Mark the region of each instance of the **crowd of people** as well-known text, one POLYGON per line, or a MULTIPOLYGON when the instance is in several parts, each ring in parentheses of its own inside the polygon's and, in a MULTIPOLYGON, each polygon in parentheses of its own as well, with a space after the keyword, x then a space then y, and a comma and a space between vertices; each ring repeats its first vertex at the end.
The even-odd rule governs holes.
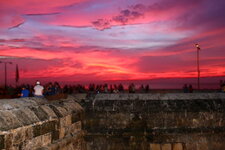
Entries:
POLYGON ((191 84, 187 85, 188 84, 184 84, 183 88, 183 92, 186 93, 193 93, 193 88, 191 84))
MULTIPOLYGON (((138 86, 133 83, 132 83, 125 87, 124 86, 123 84, 109 84, 111 85, 105 84, 90 84, 86 86, 80 84, 74 85, 66 85, 62 87, 60 85, 58 82, 53 82, 55 83, 50 82, 44 85, 42 85, 40 81, 36 81, 36 83, 34 86, 29 84, 20 86, 14 88, 10 86, 6 88, 0 88, 0 99, 2 95, 5 96, 12 96, 9 98, 22 97, 43 97, 55 95, 63 93, 63 94, 84 93, 97 93, 95 94, 102 93, 149 93, 150 91, 150 87, 147 83, 147 85, 140 85, 138 86)), ((184 85, 182 89, 183 93, 193 93, 193 88, 191 84, 184 84, 184 85)), ((220 87, 219 91, 225 93, 225 81, 221 80, 220 83, 220 87)))
POLYGON ((62 87, 60 86, 58 82, 53 82, 55 83, 50 82, 44 85, 42 85, 40 81, 37 81, 35 85, 30 85, 28 84, 19 86, 15 88, 14 88, 10 86, 6 88, 8 89, 3 88, 1 89, 0 87, 0 95, 10 95, 14 97, 43 97, 50 96, 62 93, 66 94, 81 93, 97 93, 95 94, 102 93, 137 93, 135 92, 142 93, 147 93, 151 90, 150 89, 149 85, 141 85, 140 87, 136 88, 136 87, 133 83, 129 85, 129 86, 125 88, 124 85, 120 84, 109 84, 111 85, 105 84, 90 84, 86 86, 80 84, 74 85, 66 85, 62 87))

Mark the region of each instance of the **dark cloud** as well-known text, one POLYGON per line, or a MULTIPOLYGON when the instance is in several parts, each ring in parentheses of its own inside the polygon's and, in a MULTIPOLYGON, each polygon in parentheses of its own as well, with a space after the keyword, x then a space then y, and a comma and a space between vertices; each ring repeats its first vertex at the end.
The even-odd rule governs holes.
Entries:
POLYGON ((0 39, 0 43, 11 42, 25 42, 27 40, 23 39, 9 39, 11 40, 0 39))
POLYGON ((92 23, 96 29, 100 30, 109 29, 111 26, 110 20, 104 19, 98 19, 97 21, 93 21, 92 23))
POLYGON ((20 27, 20 26, 24 24, 26 22, 22 22, 20 23, 19 23, 13 26, 8 28, 9 30, 20 27))
POLYGON ((125 10, 122 10, 120 13, 120 15, 113 17, 113 21, 118 22, 122 24, 126 24, 127 23, 131 20, 134 20, 144 15, 140 12, 136 11, 132 11, 128 9, 125 10))
POLYGON ((137 6, 133 6, 123 10, 121 10, 119 14, 109 19, 99 19, 95 21, 92 22, 93 26, 97 29, 100 30, 109 29, 112 25, 113 22, 120 23, 118 24, 124 25, 128 23, 130 22, 128 21, 134 20, 143 16, 145 14, 143 14, 141 9, 139 10, 138 11, 138 7, 142 7, 138 5, 137 6))
POLYGON ((53 15, 57 15, 62 13, 60 12, 55 12, 51 13, 44 13, 30 14, 25 14, 25 16, 40 16, 53 15))

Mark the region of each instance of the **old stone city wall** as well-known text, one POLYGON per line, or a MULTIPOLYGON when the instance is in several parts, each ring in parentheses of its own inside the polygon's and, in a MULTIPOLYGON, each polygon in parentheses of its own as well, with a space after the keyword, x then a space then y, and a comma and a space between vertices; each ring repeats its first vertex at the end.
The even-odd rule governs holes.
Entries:
POLYGON ((98 149, 99 150, 225 150, 225 94, 219 93, 186 93, 158 94, 100 94, 89 98, 86 103, 85 107, 86 115, 84 123, 84 127, 87 132, 86 139, 86 143, 88 150, 98 149))
POLYGON ((225 150, 225 94, 221 93, 182 93, 160 94, 155 93, 143 94, 132 94, 125 93, 121 94, 107 94, 87 95, 85 94, 69 96, 65 99, 54 101, 47 101, 46 99, 34 98, 25 98, 6 100, 0 100, 0 149, 11 150, 101 150, 225 150))
POLYGON ((50 102, 45 99, 36 98, 32 97, 33 98, 6 99, 0 101, 0 149, 11 150, 33 150, 37 149, 44 150, 81 150, 84 142, 83 139, 83 132, 81 126, 81 122, 83 115, 84 110, 74 99, 70 97, 59 101, 50 102))

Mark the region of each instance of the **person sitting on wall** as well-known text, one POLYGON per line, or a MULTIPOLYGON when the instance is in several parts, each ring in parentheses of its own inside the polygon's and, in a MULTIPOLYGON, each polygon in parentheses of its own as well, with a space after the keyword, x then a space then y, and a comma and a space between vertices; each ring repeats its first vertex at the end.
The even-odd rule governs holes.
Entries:
POLYGON ((225 93, 225 80, 222 86, 222 92, 225 93))
POLYGON ((188 88, 189 93, 193 93, 193 88, 191 84, 190 84, 188 88))
POLYGON ((187 84, 184 84, 183 88, 183 92, 186 93, 188 93, 188 88, 187 84))
POLYGON ((49 83, 48 84, 46 88, 46 90, 47 90, 45 94, 46 96, 51 95, 55 95, 56 94, 55 89, 55 88, 51 82, 49 83))
POLYGON ((34 87, 34 96, 37 97, 43 97, 43 94, 44 88, 40 83, 40 81, 37 81, 35 86, 34 87))
POLYGON ((23 97, 29 97, 29 93, 30 93, 28 89, 24 86, 23 85, 20 97, 22 98, 23 97))

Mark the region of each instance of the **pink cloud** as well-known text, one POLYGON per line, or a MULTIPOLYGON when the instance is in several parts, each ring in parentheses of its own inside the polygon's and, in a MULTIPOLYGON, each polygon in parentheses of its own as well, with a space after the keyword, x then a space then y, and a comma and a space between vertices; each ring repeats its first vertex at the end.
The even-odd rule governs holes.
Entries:
MULTIPOLYGON (((142 0, 129 2, 125 0, 119 1, 112 1, 98 0, 94 1, 86 0, 70 0, 66 1, 62 0, 55 1, 33 0, 11 0, 0 2, 0 61, 8 60, 13 61, 14 64, 19 63, 21 70, 21 78, 51 78, 63 80, 126 80, 177 77, 196 77, 196 52, 195 43, 199 43, 202 49, 200 52, 202 76, 225 76, 224 63, 225 54, 224 49, 225 30, 224 27, 225 23, 223 10, 225 3, 222 1, 215 2, 208 0, 192 0, 188 1, 184 0, 179 1, 175 0, 170 1, 142 0)), ((13 79, 14 67, 10 66, 11 70, 11 77, 13 79)))

